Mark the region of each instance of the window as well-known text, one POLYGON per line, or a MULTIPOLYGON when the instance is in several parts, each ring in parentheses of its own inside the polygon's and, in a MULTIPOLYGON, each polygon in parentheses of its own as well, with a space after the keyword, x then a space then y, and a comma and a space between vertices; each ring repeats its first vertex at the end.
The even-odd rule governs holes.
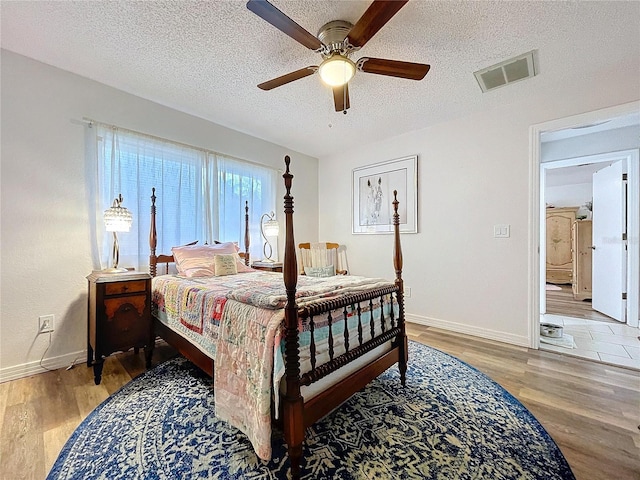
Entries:
POLYGON ((211 243, 215 240, 236 242, 244 250, 245 201, 249 201, 251 250, 252 258, 261 258, 259 219, 263 213, 274 210, 276 170, 270 168, 235 159, 213 152, 99 124, 92 127, 97 161, 96 209, 96 243, 102 269, 108 265, 112 246, 112 238, 104 232, 102 214, 120 193, 123 197, 123 205, 133 213, 133 224, 130 232, 119 234, 120 265, 145 270, 148 264, 151 193, 154 187, 156 196, 158 243, 156 253, 170 253, 171 247, 195 241, 211 243))

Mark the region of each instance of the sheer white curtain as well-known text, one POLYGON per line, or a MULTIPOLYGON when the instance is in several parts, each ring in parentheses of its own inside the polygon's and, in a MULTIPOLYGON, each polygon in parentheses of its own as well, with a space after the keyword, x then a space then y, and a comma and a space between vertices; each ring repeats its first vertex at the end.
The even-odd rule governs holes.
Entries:
POLYGON ((87 130, 87 154, 96 166, 96 179, 94 199, 95 209, 95 227, 93 231, 94 268, 101 269, 109 266, 113 237, 104 230, 103 213, 121 193, 123 197, 123 206, 130 210, 133 216, 132 231, 118 234, 120 249, 120 266, 146 271, 148 265, 151 192, 155 186, 157 212, 156 223, 158 235, 157 253, 170 253, 171 247, 195 241, 211 243, 215 240, 236 242, 244 250, 244 202, 249 200, 252 249, 252 259, 260 258, 262 245, 259 230, 259 220, 261 215, 274 209, 276 170, 229 158, 212 152, 125 130, 94 123, 87 130))
MULTIPOLYGON (((96 232, 104 232, 102 214, 120 193, 123 197, 123 206, 130 210, 133 216, 133 224, 130 231, 118 234, 120 249, 120 265, 145 271, 148 264, 149 245, 150 211, 152 188, 156 187, 158 214, 156 219, 158 238, 157 252, 168 253, 172 247, 196 240, 205 240, 205 205, 203 191, 203 167, 206 160, 205 152, 156 139, 94 124, 98 175, 96 202, 96 232)), ((102 238, 98 238, 101 268, 108 266, 113 238, 102 233, 102 238)))
MULTIPOLYGON (((276 171, 270 168, 248 163, 218 155, 211 154, 210 158, 216 162, 218 171, 217 196, 219 203, 217 223, 220 241, 237 241, 240 248, 244 251, 244 234, 245 202, 249 201, 250 253, 252 260, 260 260, 262 256, 263 239, 260 233, 260 217, 265 213, 275 212, 276 171)), ((277 253, 276 244, 273 253, 277 253)))

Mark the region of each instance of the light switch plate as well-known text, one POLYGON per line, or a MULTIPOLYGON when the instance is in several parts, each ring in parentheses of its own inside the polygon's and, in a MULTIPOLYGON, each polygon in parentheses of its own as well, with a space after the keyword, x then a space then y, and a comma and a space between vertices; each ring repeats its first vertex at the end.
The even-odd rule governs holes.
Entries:
POLYGON ((509 238, 510 236, 510 225, 508 224, 501 224, 499 225, 494 225, 494 238, 509 238))

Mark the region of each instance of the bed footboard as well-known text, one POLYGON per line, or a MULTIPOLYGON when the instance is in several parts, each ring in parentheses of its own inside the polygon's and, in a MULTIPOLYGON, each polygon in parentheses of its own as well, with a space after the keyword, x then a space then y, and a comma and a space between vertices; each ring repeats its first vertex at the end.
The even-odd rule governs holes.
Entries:
POLYGON ((394 364, 398 364, 403 387, 405 383, 407 364, 407 339, 404 321, 404 305, 402 271, 403 262, 400 241, 397 192, 395 190, 393 203, 394 245, 393 259, 396 276, 394 286, 376 289, 316 303, 299 309, 296 302, 297 264, 293 227, 293 198, 290 193, 293 176, 289 171, 290 159, 287 155, 285 159, 286 170, 283 176, 286 190, 284 205, 286 230, 283 274, 287 299, 285 310, 285 371, 286 391, 283 402, 283 430, 288 449, 292 479, 299 479, 301 475, 302 447, 306 428, 341 404, 394 364), (329 361, 316 366, 315 340, 312 332, 310 350, 312 367, 310 372, 301 375, 300 360, 299 324, 306 321, 311 331, 314 327, 314 317, 327 314, 329 329, 329 361), (301 386, 310 385, 388 342, 391 348, 306 402, 301 395, 301 386), (342 309, 344 352, 334 358, 332 331, 332 311, 342 309), (355 338, 351 338, 351 333, 347 327, 348 317, 347 306, 355 306, 358 317, 355 338), (376 326, 373 318, 374 300, 380 305, 380 324, 376 326), (368 324, 362 321, 362 304, 368 304, 370 320, 368 324), (384 304, 390 302, 389 317, 385 319, 384 304), (368 339, 363 333, 369 328, 368 339))
POLYGON ((304 403, 304 422, 306 428, 326 415, 394 364, 406 362, 403 353, 406 349, 406 336, 404 332, 404 322, 400 314, 397 284, 353 295, 343 296, 338 299, 321 302, 299 309, 299 316, 303 325, 307 327, 310 337, 309 349, 311 370, 300 376, 300 387, 311 385, 352 363, 370 352, 386 345, 391 345, 378 358, 361 366, 341 380, 331 383, 330 387, 322 390, 304 403), (316 354, 315 326, 317 322, 326 323, 329 328, 328 339, 329 361, 319 364, 316 354), (342 352, 337 356, 334 346, 337 341, 342 352), (356 319, 356 326, 349 326, 349 319, 356 319), (333 331, 334 327, 341 331, 334 339, 333 331), (337 313, 340 318, 332 318, 337 313))
POLYGON ((397 337, 400 332, 399 322, 393 305, 397 303, 398 286, 393 286, 376 289, 361 293, 345 296, 335 299, 319 302, 299 310, 299 317, 304 325, 308 326, 310 334, 310 353, 311 371, 302 375, 300 379, 301 386, 306 386, 321 379, 377 347, 397 337), (328 340, 329 354, 329 361, 317 367, 315 328, 318 317, 325 318, 329 328, 328 340), (334 321, 332 312, 341 310, 341 320, 342 339, 345 352, 334 358, 334 321), (353 328, 348 328, 347 322, 350 317, 357 317, 356 338, 351 338, 353 328), (374 311, 380 311, 379 323, 375 324, 374 311), (385 303, 389 303, 388 317, 385 317, 385 303), (366 311, 369 320, 363 320, 366 311))

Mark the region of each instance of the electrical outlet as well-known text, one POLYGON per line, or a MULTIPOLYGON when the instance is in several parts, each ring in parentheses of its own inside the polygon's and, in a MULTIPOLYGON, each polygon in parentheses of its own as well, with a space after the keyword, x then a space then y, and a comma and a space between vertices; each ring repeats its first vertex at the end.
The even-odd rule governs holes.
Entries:
POLYGON ((411 287, 404 286, 404 297, 407 298, 411 298, 411 287))
POLYGON ((54 331, 54 324, 55 316, 52 314, 48 315, 44 315, 39 317, 39 333, 46 333, 54 331))

